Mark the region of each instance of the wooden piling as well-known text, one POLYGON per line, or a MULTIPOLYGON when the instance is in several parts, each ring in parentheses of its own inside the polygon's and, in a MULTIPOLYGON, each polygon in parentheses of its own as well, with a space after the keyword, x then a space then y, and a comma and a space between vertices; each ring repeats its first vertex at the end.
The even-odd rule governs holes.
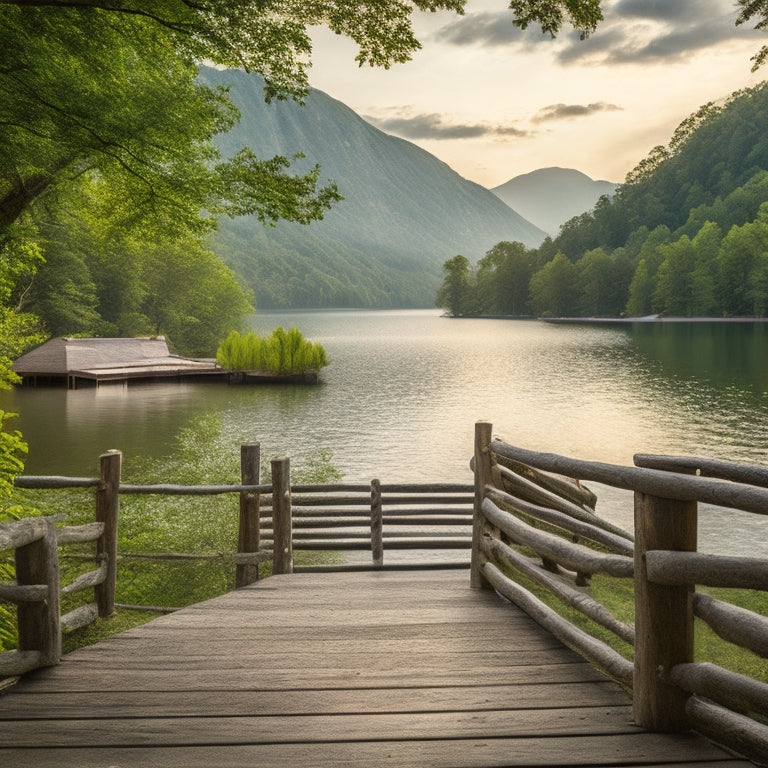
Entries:
POLYGON ((291 491, 290 480, 290 460, 286 457, 272 459, 271 463, 273 494, 273 546, 274 550, 273 569, 273 574, 289 574, 293 572, 292 525, 291 491))
POLYGON ((371 482, 371 546, 373 565, 378 568, 383 567, 383 516, 380 480, 374 478, 371 482))
POLYGON ((118 526, 119 508, 119 494, 121 475, 122 452, 111 450, 100 456, 100 484, 96 492, 95 513, 96 521, 104 524, 104 530, 97 542, 97 556, 106 562, 106 575, 104 581, 94 589, 99 616, 103 618, 114 614, 117 573, 118 526))
POLYGON ((59 663, 61 656, 60 602, 59 587, 59 564, 56 531, 52 520, 44 518, 41 523, 45 529, 44 536, 15 550, 15 560, 17 584, 21 586, 28 585, 44 585, 47 589, 46 599, 30 602, 20 602, 17 606, 19 647, 19 652, 36 651, 40 653, 39 666, 51 666, 59 663))
MULTIPOLYGON (((238 553, 258 553, 260 541, 260 503, 259 494, 251 491, 241 491, 239 497, 239 514, 238 553)), ((258 485, 260 476, 260 443, 249 443, 241 445, 241 485, 258 485)), ((257 581, 259 577, 257 564, 237 564, 236 569, 236 587, 242 587, 257 581)))
POLYGON ((491 481, 491 464, 490 447, 492 439, 492 423, 484 421, 478 421, 475 425, 474 456, 474 497, 473 520, 473 535, 470 568, 470 587, 475 588, 492 588, 482 574, 482 555, 481 542, 484 526, 484 516, 482 510, 482 504, 485 494, 485 488, 491 481))
POLYGON ((635 629, 636 635, 633 695, 634 717, 637 724, 651 730, 668 732, 688 730, 688 721, 685 711, 688 694, 671 682, 670 673, 674 665, 693 662, 694 623, 692 602, 694 590, 690 585, 660 585, 648 580, 645 553, 652 550, 695 551, 697 543, 697 505, 695 501, 672 500, 635 492, 635 629))

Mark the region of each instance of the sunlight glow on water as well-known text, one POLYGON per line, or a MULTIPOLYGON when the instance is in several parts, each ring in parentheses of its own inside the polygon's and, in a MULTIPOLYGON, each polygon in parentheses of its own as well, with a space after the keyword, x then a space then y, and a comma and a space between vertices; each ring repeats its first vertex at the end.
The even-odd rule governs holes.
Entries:
MULTIPOLYGON (((268 334, 278 325, 299 327, 306 337, 324 344, 331 361, 319 386, 242 387, 208 384, 111 385, 95 390, 18 390, 0 395, 0 407, 22 414, 17 425, 30 443, 29 473, 90 475, 96 472, 98 455, 109 448, 121 448, 127 457, 171 453, 177 432, 201 414, 219 414, 236 463, 240 442, 261 441, 263 458, 285 454, 298 462, 325 447, 348 481, 472 481, 469 468, 475 421, 491 420, 496 435, 522 447, 619 464, 631 464, 633 453, 691 454, 768 464, 768 400, 762 360, 768 360, 768 341, 757 335, 739 360, 733 335, 721 342, 728 345, 728 366, 718 365, 718 352, 687 328, 661 329, 550 325, 542 322, 442 318, 435 310, 266 313, 254 317, 254 330, 268 334)), ((631 500, 612 492, 602 495, 599 511, 623 525, 631 525, 631 500)), ((758 537, 768 556, 768 524, 759 528, 758 537)))

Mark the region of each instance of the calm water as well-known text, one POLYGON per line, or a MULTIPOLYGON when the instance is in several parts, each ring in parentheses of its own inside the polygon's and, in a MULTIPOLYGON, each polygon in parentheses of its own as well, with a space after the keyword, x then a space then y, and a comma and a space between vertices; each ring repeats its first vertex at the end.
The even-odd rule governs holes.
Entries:
MULTIPOLYGON (((513 444, 577 457, 630 465, 636 452, 691 454, 768 464, 768 327, 762 324, 671 323, 605 327, 549 325, 541 322, 480 319, 448 320, 433 311, 264 313, 254 319, 254 329, 265 334, 278 325, 299 327, 305 336, 324 344, 331 360, 318 387, 232 387, 209 384, 111 385, 75 391, 32 389, 0 394, 0 407, 20 413, 16 423, 30 444, 28 473, 95 475, 100 452, 119 447, 127 456, 170 454, 178 431, 203 414, 218 414, 238 465, 237 445, 246 441, 261 441, 263 457, 286 453, 298 464, 322 446, 332 454, 333 462, 352 481, 469 481, 474 421, 492 420, 495 433, 513 444)), ((768 518, 704 509, 700 546, 711 551, 735 550, 768 557, 768 518)), ((601 514, 625 526, 631 526, 631 497, 599 488, 601 514)))

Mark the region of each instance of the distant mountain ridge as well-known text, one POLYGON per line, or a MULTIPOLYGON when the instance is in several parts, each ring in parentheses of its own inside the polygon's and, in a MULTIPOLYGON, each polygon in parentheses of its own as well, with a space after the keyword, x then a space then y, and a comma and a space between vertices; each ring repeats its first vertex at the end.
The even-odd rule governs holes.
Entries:
POLYGON ((613 195, 618 184, 603 180, 594 180, 577 170, 554 167, 541 169, 515 177, 503 184, 490 190, 498 197, 528 220, 553 237, 557 235, 561 225, 575 216, 590 211, 602 195, 613 195))
POLYGON ((210 243, 213 249, 255 293, 257 307, 351 307, 432 306, 445 260, 460 253, 475 262, 501 240, 520 241, 533 248, 546 236, 487 189, 465 179, 429 153, 404 140, 382 133, 340 102, 319 91, 312 89, 303 107, 292 102, 263 103, 263 82, 257 75, 203 68, 199 78, 208 85, 223 85, 241 112, 240 124, 216 141, 226 157, 247 144, 261 158, 302 153, 307 157, 294 163, 300 173, 319 163, 322 167, 321 182, 334 179, 345 198, 320 221, 306 227, 281 221, 274 227, 264 227, 253 216, 222 220, 210 243))

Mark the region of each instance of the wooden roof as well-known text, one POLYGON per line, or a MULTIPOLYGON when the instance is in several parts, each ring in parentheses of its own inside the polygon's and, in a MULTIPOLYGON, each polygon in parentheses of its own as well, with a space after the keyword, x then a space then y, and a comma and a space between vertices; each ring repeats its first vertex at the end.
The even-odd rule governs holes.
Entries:
POLYGON ((11 367, 19 376, 61 376, 74 375, 97 378, 108 378, 116 374, 139 375, 155 372, 186 370, 210 370, 216 366, 208 361, 195 360, 172 355, 163 336, 139 338, 81 338, 59 337, 50 340, 18 358, 11 367))

